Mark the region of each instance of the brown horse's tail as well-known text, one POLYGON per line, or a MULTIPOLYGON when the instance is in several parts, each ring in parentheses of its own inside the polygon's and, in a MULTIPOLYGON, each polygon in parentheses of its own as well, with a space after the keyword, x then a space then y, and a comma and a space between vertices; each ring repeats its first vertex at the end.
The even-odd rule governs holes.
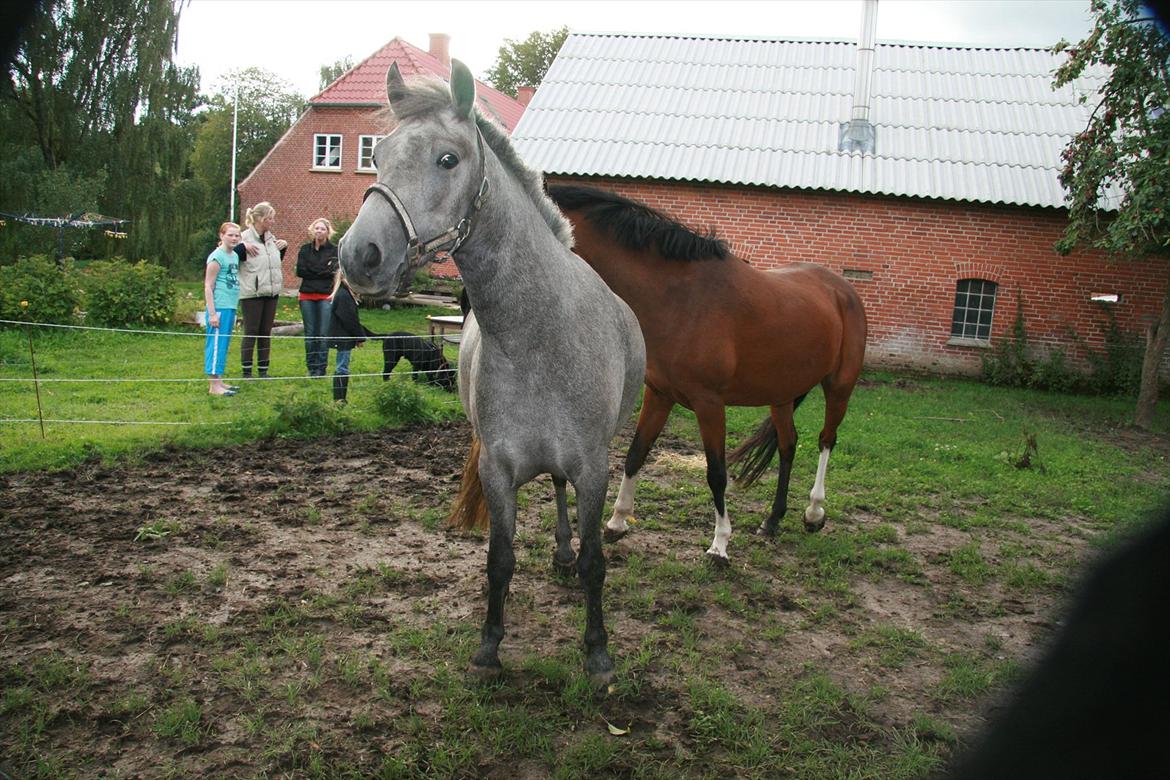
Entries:
POLYGON ((749 486, 758 480, 769 467, 778 449, 778 435, 774 424, 770 416, 766 416, 755 432, 726 456, 728 465, 742 463, 740 471, 734 480, 745 486, 749 486))
MULTIPOLYGON (((775 425, 770 416, 766 416, 753 434, 727 455, 726 462, 730 465, 742 462, 740 472, 735 478, 736 482, 746 486, 754 484, 769 467, 778 450, 778 436, 775 425)), ((807 393, 794 399, 793 407, 794 411, 806 397, 807 393)))
POLYGON ((448 525, 463 531, 488 528, 489 523, 489 515, 478 468, 481 447, 479 439, 473 435, 470 450, 466 461, 460 488, 453 508, 447 520, 448 525))

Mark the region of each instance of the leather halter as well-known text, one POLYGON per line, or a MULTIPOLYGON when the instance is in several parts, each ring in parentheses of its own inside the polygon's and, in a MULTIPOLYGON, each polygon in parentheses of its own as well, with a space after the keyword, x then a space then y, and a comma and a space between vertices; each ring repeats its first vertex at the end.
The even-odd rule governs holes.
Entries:
MULTIPOLYGON (((475 219, 486 200, 490 189, 489 182, 486 176, 482 134, 477 126, 477 146, 480 158, 480 168, 481 182, 478 192, 466 214, 455 226, 426 241, 420 241, 409 214, 405 206, 391 187, 380 182, 375 182, 369 186, 363 196, 363 203, 372 194, 378 194, 387 201, 399 219, 407 238, 406 261, 410 267, 416 266, 421 258, 425 258, 439 251, 445 251, 449 254, 454 253, 469 237, 474 226, 475 219)), ((434 262, 446 262, 445 259, 434 262)))

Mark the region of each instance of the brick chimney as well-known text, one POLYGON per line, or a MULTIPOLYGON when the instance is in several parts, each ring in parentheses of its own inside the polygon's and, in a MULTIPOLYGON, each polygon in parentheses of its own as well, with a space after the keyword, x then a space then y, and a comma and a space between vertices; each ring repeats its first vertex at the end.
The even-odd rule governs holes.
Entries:
POLYGON ((527 107, 534 95, 536 88, 531 86, 521 86, 517 88, 517 94, 516 99, 522 106, 527 107))
POLYGON ((443 33, 431 33, 430 37, 429 54, 437 59, 445 66, 450 67, 450 58, 449 49, 450 35, 443 33))

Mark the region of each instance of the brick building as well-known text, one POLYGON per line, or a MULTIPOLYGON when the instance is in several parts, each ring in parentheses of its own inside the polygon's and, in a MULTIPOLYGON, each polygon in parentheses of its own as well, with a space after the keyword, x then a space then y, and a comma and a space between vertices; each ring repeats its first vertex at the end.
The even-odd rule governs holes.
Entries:
MULTIPOLYGON (((396 38, 347 72, 310 100, 307 109, 238 187, 242 209, 262 201, 270 201, 278 212, 277 234, 288 241, 293 250, 286 254, 284 266, 285 287, 295 289, 300 281, 294 274, 297 247, 308 240, 307 227, 312 220, 325 215, 336 224, 350 222, 356 215, 367 187, 375 180, 376 172, 370 159, 374 143, 393 128, 392 117, 387 113, 386 76, 391 63, 396 61, 403 76, 430 75, 450 79, 449 36, 432 33, 428 52, 396 38)), ((515 127, 525 107, 520 102, 477 81, 478 108, 510 131, 515 127)), ((454 264, 432 266, 435 274, 451 273, 454 264)))
POLYGON ((745 259, 764 268, 800 260, 822 263, 853 281, 870 315, 867 363, 961 373, 977 372, 988 349, 1011 334, 1020 310, 1029 342, 1039 353, 1061 350, 1075 364, 1085 365, 1087 350, 1102 351, 1111 319, 1123 333, 1139 334, 1158 317, 1170 267, 1164 258, 1115 262, 1093 250, 1062 257, 1053 250, 1067 220, 1058 174, 1061 150, 1084 125, 1094 103, 1079 99, 1096 91, 1107 75, 1099 69, 1057 92, 1050 87, 1059 57, 1043 49, 996 49, 876 43, 863 32, 862 42, 573 33, 567 39, 512 136, 522 157, 556 181, 581 181, 637 198, 698 229, 714 228, 745 259))

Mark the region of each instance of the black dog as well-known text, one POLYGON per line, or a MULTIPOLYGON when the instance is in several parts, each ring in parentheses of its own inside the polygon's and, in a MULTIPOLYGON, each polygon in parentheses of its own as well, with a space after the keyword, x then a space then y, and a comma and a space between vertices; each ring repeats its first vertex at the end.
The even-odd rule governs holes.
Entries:
POLYGON ((411 365, 416 381, 433 385, 448 391, 454 391, 456 386, 456 369, 452 368, 444 356, 440 347, 425 338, 406 332, 395 332, 378 337, 382 342, 384 361, 383 379, 388 381, 391 373, 401 358, 406 358, 411 365))

